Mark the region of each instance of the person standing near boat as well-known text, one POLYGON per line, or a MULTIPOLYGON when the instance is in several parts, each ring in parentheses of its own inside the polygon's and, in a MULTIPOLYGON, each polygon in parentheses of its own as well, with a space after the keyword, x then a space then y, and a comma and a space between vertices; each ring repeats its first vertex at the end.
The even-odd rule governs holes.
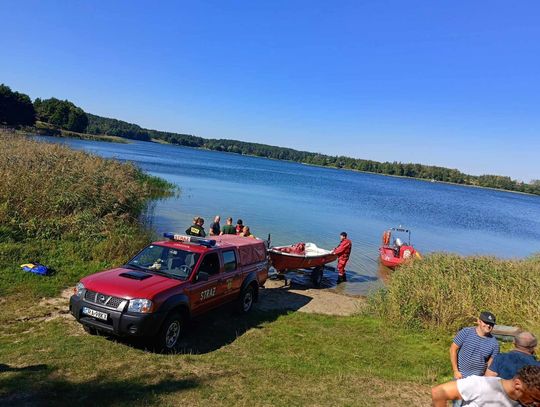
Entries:
POLYGON ((186 229, 185 233, 188 235, 201 237, 205 237, 207 235, 206 234, 203 227, 204 221, 204 219, 198 216, 195 216, 193 220, 193 225, 187 229, 186 229))
POLYGON ((349 259, 352 247, 352 242, 348 238, 347 232, 343 232, 339 235, 341 240, 339 245, 331 253, 338 255, 338 262, 337 266, 338 270, 338 277, 337 284, 347 281, 345 271, 345 267, 349 259))
POLYGON ((210 226, 209 234, 212 236, 216 236, 220 234, 220 216, 218 215, 216 215, 214 219, 214 221, 210 226))
POLYGON ((245 225, 247 226, 244 226, 242 231, 239 235, 239 236, 244 237, 255 238, 255 237, 251 232, 249 226, 245 225))
POLYGON ((224 225, 220 234, 222 235, 226 234, 230 234, 234 235, 236 234, 236 230, 235 226, 232 225, 233 221, 232 217, 228 217, 226 221, 226 225, 225 226, 224 225))
POLYGON ((242 219, 238 219, 237 221, 236 228, 236 234, 238 235, 243 232, 243 227, 244 227, 242 219))
POLYGON ((394 249, 393 247, 394 252, 394 256, 399 258, 400 256, 400 250, 402 245, 403 247, 403 243, 399 237, 394 240, 394 249))

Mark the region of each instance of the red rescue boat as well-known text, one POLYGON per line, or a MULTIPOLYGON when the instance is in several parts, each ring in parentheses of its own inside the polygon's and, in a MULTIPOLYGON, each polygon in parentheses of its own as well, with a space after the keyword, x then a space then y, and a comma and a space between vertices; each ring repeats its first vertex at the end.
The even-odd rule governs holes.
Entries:
POLYGON ((410 242, 411 231, 401 227, 392 228, 384 232, 382 238, 382 244, 379 250, 380 260, 383 265, 390 268, 394 268, 402 264, 407 261, 417 258, 420 259, 421 257, 420 253, 416 250, 410 242), (407 235, 408 239, 405 243, 398 237, 395 235, 407 235))
POLYGON ((286 246, 271 247, 268 251, 272 264, 276 271, 281 274, 289 270, 304 269, 312 269, 312 280, 315 286, 320 286, 322 279, 324 265, 336 260, 338 256, 334 254, 329 250, 323 249, 318 247, 313 243, 298 243, 286 246))

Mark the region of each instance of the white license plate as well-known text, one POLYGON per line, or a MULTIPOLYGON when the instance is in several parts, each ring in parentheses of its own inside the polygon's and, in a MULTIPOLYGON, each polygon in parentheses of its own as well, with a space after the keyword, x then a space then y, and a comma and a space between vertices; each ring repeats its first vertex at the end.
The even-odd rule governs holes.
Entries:
POLYGON ((102 312, 85 307, 83 307, 82 312, 83 314, 87 315, 103 320, 107 320, 108 316, 108 314, 104 312, 102 312))

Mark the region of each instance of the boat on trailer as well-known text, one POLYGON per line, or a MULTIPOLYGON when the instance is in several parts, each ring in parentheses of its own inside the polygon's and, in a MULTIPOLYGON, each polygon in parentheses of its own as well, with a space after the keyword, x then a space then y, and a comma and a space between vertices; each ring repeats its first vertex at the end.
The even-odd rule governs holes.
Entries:
POLYGON ((380 260, 383 265, 390 268, 394 268, 399 266, 405 262, 416 258, 420 259, 421 255, 414 247, 411 243, 411 230, 400 227, 392 228, 385 231, 382 236, 382 243, 379 249, 380 260), (400 238, 396 236, 406 236, 406 242, 402 243, 400 238))
POLYGON ((307 269, 311 269, 311 280, 316 287, 320 287, 322 281, 324 265, 336 260, 338 256, 331 251, 319 247, 315 244, 310 242, 305 243, 302 242, 285 246, 278 246, 270 247, 267 251, 273 266, 280 275, 290 270, 307 269))

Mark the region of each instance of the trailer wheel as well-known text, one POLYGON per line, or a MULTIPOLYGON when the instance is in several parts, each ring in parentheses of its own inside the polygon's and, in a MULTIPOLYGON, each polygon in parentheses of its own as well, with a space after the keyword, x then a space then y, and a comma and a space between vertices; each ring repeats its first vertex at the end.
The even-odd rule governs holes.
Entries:
POLYGON ((311 280, 313 284, 316 288, 320 288, 322 282, 323 276, 323 267, 317 267, 312 270, 311 275, 311 280))

